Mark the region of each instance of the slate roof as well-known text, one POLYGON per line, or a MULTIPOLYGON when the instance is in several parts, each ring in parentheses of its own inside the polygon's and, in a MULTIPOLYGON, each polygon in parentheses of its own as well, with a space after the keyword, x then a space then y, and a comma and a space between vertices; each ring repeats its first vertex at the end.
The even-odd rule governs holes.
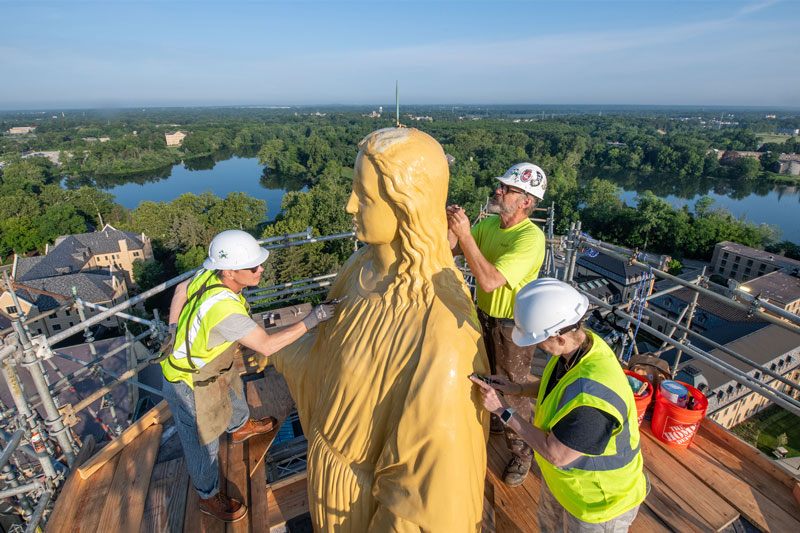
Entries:
MULTIPOLYGON (((62 275, 25 281, 22 285, 40 291, 45 291, 56 295, 60 295, 67 299, 72 298, 72 286, 76 287, 79 297, 92 303, 107 302, 113 298, 115 291, 112 285, 112 276, 107 272, 82 272, 62 275)), ((16 291, 19 296, 35 304, 40 312, 59 307, 62 303, 52 296, 24 289, 16 291)), ((121 273, 112 274, 118 281, 123 278, 121 273)))
POLYGON ((602 270, 599 273, 607 272, 621 280, 625 280, 625 285, 629 285, 637 281, 643 275, 644 270, 635 266, 630 266, 625 262, 601 253, 594 257, 585 254, 580 256, 577 260, 577 264, 585 267, 593 271, 598 272, 598 268, 602 270))
POLYGON ((63 297, 59 294, 50 292, 27 285, 21 285, 18 283, 14 283, 14 288, 16 296, 36 306, 41 312, 56 308, 63 304, 68 297, 63 297))
POLYGON ((779 271, 775 271, 742 284, 750 289, 750 294, 770 301, 777 304, 786 305, 800 299, 800 278, 779 271))
POLYGON ((120 252, 119 241, 124 239, 129 250, 143 250, 144 242, 139 234, 115 229, 107 224, 102 231, 58 237, 46 255, 31 257, 17 257, 14 281, 25 283, 32 280, 77 273, 83 270, 91 258, 96 255, 120 252))
MULTIPOLYGON (((800 336, 782 327, 771 324, 766 325, 748 334, 740 335, 738 339, 722 344, 735 352, 740 354, 757 363, 762 365, 786 353, 796 349, 800 346, 800 336)), ((714 389, 732 380, 732 379, 704 362, 694 359, 691 364, 700 370, 707 380, 710 389, 714 389)), ((732 365, 745 372, 752 372, 753 368, 749 365, 745 364, 717 349, 707 350, 714 356, 732 365)))
POLYGON ((765 263, 772 264, 780 268, 800 268, 800 261, 766 251, 756 249, 736 243, 728 241, 724 241, 717 244, 721 251, 727 251, 741 256, 758 260, 765 263))
POLYGON ((83 247, 88 249, 92 255, 112 253, 120 252, 119 241, 124 239, 129 250, 140 250, 144 248, 144 244, 139 234, 126 231, 118 230, 107 224, 101 231, 93 232, 61 237, 57 238, 55 242, 55 248, 72 237, 77 243, 77 247, 83 247))

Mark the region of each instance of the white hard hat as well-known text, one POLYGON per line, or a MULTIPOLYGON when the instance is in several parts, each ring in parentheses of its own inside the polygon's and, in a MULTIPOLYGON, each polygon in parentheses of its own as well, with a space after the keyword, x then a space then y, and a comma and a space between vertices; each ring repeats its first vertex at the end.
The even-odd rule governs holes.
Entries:
POLYGON ((207 259, 203 262, 203 267, 208 270, 236 270, 256 267, 265 261, 269 255, 268 251, 260 246, 255 238, 247 232, 239 230, 227 230, 216 235, 211 242, 207 259))
POLYGON ((544 196, 547 185, 547 179, 543 170, 539 167, 530 163, 520 163, 513 166, 501 177, 496 177, 496 179, 505 184, 519 188, 541 200, 544 196))
POLYGON ((553 278, 540 278, 525 285, 518 293, 515 299, 514 316, 515 326, 512 332, 512 339, 518 346, 527 346, 539 343, 550 337, 558 335, 561 330, 577 323, 582 319, 588 308, 589 302, 587 297, 568 284, 553 278))

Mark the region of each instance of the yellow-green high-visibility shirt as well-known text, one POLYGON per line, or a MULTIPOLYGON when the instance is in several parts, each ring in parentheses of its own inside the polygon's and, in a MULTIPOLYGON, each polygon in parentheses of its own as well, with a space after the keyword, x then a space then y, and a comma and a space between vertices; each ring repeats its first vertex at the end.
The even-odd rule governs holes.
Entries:
POLYGON ((527 218, 510 228, 500 229, 500 216, 489 216, 471 228, 472 234, 482 254, 506 278, 506 284, 488 293, 477 286, 477 306, 490 316, 498 318, 513 318, 514 298, 521 288, 538 277, 545 256, 545 237, 543 232, 527 218))

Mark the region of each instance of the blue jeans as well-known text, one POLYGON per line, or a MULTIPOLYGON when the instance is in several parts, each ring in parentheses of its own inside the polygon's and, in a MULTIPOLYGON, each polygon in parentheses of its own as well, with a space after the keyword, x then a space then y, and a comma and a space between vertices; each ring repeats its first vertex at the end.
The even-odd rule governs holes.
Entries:
MULTIPOLYGON (((168 404, 174 418, 178 435, 184 451, 186 465, 194 487, 202 499, 209 498, 219 493, 219 468, 218 461, 219 439, 201 447, 198 437, 194 393, 190 387, 182 381, 174 383, 167 380, 162 376, 162 392, 168 404)), ((227 432, 231 433, 242 427, 249 420, 249 410, 244 391, 240 391, 241 397, 237 396, 233 389, 229 389, 233 412, 227 432)))

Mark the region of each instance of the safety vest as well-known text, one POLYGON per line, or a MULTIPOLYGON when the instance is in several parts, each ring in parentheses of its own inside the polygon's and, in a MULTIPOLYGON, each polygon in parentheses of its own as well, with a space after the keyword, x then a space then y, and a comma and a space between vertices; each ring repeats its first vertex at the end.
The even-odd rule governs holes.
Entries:
POLYGON ((551 357, 545 369, 541 383, 533 425, 549 434, 558 421, 578 406, 591 406, 610 414, 619 424, 601 455, 583 455, 571 463, 562 467, 552 465, 536 452, 535 456, 548 487, 562 506, 578 519, 592 523, 605 522, 639 505, 646 496, 646 482, 644 474, 637 415, 633 394, 625 376, 613 352, 601 338, 587 330, 592 340, 592 346, 588 353, 569 370, 545 398, 544 395, 547 384, 556 366, 558 357, 551 357))
POLYGON ((233 342, 225 342, 211 349, 207 348, 209 334, 213 327, 231 314, 248 314, 247 304, 242 294, 236 294, 221 283, 215 275, 216 271, 201 270, 192 280, 187 289, 187 300, 181 312, 177 327, 174 348, 171 354, 161 362, 162 370, 166 379, 172 382, 183 381, 194 389, 192 376, 230 346, 233 342))

